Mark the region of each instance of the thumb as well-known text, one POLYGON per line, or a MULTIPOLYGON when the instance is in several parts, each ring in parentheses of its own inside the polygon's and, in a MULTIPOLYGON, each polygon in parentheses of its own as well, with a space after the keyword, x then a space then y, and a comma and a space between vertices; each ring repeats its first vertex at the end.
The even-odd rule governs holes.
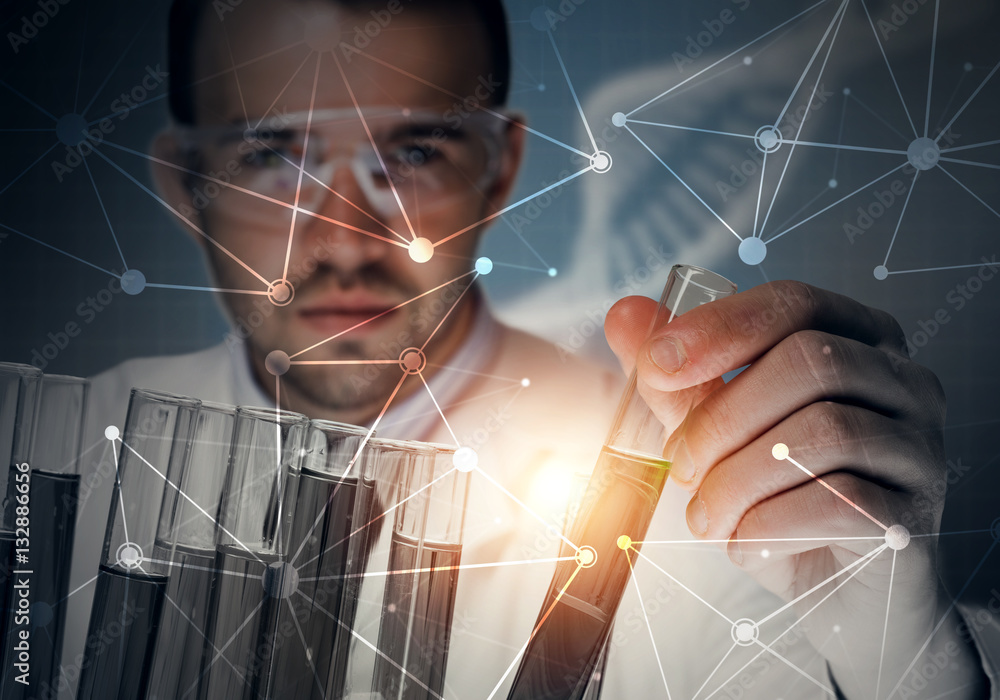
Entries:
POLYGON ((625 374, 629 375, 635 367, 637 356, 645 340, 657 307, 657 302, 651 299, 639 296, 632 296, 621 299, 609 310, 605 320, 604 328, 606 339, 617 358, 625 374))

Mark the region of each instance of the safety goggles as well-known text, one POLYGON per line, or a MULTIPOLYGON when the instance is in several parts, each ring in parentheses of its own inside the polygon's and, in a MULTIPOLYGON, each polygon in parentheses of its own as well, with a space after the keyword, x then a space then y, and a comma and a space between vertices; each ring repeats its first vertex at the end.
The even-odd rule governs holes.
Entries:
POLYGON ((178 144, 186 153, 197 154, 200 171, 210 177, 225 179, 237 188, 293 206, 298 195, 298 208, 315 212, 330 194, 335 173, 345 167, 352 173, 367 202, 352 203, 387 220, 400 215, 400 203, 409 216, 435 211, 473 192, 486 190, 498 176, 507 120, 495 114, 478 111, 467 114, 385 109, 362 110, 363 120, 353 108, 276 115, 265 127, 248 129, 239 125, 175 126, 178 144))

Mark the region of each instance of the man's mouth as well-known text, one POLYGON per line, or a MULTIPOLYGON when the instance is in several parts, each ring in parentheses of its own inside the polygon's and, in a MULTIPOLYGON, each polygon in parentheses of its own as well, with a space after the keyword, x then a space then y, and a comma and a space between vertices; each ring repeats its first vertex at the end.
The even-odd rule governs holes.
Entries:
POLYGON ((315 302, 298 311, 298 315, 307 326, 328 337, 346 332, 349 337, 359 337, 374 332, 399 313, 399 302, 376 297, 368 294, 352 294, 315 302))

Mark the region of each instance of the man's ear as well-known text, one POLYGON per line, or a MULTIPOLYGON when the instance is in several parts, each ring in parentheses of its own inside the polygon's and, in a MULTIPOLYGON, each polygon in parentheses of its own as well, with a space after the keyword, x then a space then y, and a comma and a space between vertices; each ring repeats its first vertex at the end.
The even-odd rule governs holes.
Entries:
POLYGON ((193 203, 191 186, 194 176, 180 168, 190 168, 190 164, 179 148, 175 133, 169 129, 160 132, 155 136, 150 146, 152 176, 156 189, 163 200, 174 209, 174 218, 200 245, 204 245, 204 218, 193 203))
POLYGON ((500 169, 499 174, 488 195, 491 210, 495 212, 504 207, 512 190, 523 159, 526 133, 524 116, 519 114, 510 115, 510 121, 506 126, 503 144, 503 150, 500 157, 500 169))

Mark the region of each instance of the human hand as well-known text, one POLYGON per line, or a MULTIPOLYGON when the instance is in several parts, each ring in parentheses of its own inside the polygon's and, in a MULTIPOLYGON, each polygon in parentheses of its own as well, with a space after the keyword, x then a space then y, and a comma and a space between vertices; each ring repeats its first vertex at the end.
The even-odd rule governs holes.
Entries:
POLYGON ((954 635, 956 617, 937 579, 935 551, 944 503, 944 392, 934 374, 905 357, 903 332, 891 316, 845 297, 795 282, 776 282, 699 307, 644 338, 656 304, 648 299, 629 296, 610 310, 605 326, 608 340, 626 371, 638 370, 638 388, 658 417, 670 428, 678 423, 678 406, 689 410, 663 452, 672 461, 671 478, 693 494, 687 509, 688 526, 696 537, 720 542, 734 563, 811 619, 810 638, 817 650, 837 624, 845 645, 829 645, 823 650, 836 680, 847 697, 870 697, 880 682, 885 693, 924 659, 948 651, 949 670, 928 681, 926 696, 970 682, 975 692, 983 674, 972 651, 954 635), (908 538, 885 537, 892 526, 902 525, 911 537, 906 548, 894 549, 908 538), (726 385, 718 377, 747 363, 749 367, 726 385), (775 445, 786 445, 793 461, 775 459, 775 445), (829 592, 829 599, 811 610, 829 592))

